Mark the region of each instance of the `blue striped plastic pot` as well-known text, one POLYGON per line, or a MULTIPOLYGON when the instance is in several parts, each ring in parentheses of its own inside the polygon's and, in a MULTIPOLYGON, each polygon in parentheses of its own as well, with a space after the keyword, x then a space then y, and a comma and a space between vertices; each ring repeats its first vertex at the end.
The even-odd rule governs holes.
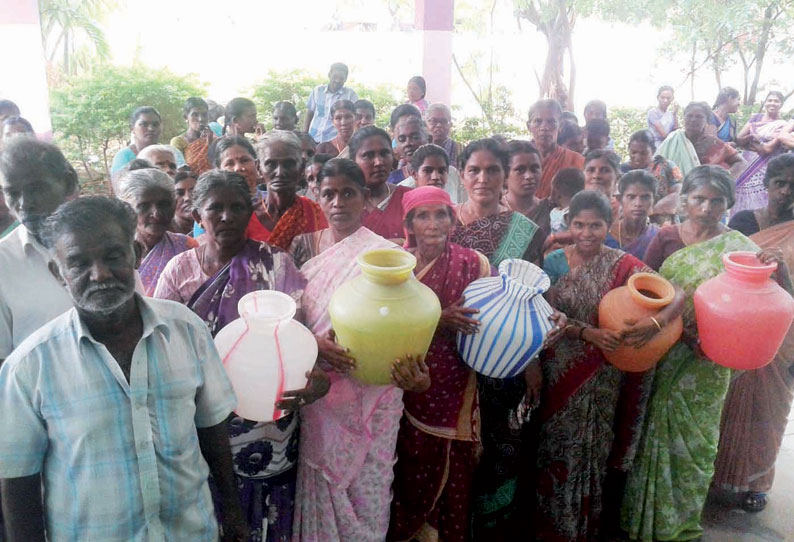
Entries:
POLYGON ((548 318, 554 311, 541 295, 550 287, 550 279, 540 267, 519 259, 507 259, 499 265, 499 276, 479 279, 471 283, 464 291, 465 306, 480 310, 474 317, 480 321, 479 331, 471 335, 457 333, 457 345, 464 362, 478 373, 493 378, 507 378, 519 375, 542 348, 544 339, 554 325, 548 318))

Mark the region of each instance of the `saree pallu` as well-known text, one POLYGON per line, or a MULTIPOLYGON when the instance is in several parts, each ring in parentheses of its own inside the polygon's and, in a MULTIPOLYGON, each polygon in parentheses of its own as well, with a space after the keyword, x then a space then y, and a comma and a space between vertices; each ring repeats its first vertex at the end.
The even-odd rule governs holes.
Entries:
MULTIPOLYGON (((786 428, 794 394, 794 377, 790 371, 794 357, 794 329, 790 329, 772 363, 762 368, 743 372, 732 380, 725 403, 722 420, 719 447, 715 468, 713 486, 732 492, 766 492, 772 487, 775 471, 775 464, 786 428)), ((763 230, 749 237, 762 248, 782 248, 789 271, 794 268, 794 220, 763 230)))
POLYGON ((656 154, 675 163, 680 169, 682 175, 685 176, 693 169, 701 164, 700 160, 694 146, 686 136, 684 129, 678 129, 668 135, 657 149, 656 154))
MULTIPOLYGON (((293 542, 381 542, 385 539, 388 527, 397 434, 403 411, 402 390, 393 386, 366 386, 348 376, 330 371, 331 386, 326 396, 300 410, 302 419, 296 502, 293 527, 293 542)), ((397 248, 394 244, 363 227, 354 233, 307 261, 301 269, 307 281, 303 300, 307 326, 317 335, 325 335, 332 329, 327 309, 330 298, 338 286, 361 273, 355 258, 360 252, 380 248, 397 248)))
MULTIPOLYGON (((400 541, 434 539, 446 542, 465 542, 468 538, 471 489, 479 438, 479 418, 475 373, 462 362, 457 350, 455 333, 445 329, 437 329, 425 359, 430 372, 431 386, 424 394, 404 392, 405 413, 398 437, 391 522, 388 540, 400 541)), ((486 258, 473 251, 448 242, 444 253, 434 262, 420 272, 417 278, 435 292, 444 309, 462 297, 466 285, 492 273, 486 258)))
MULTIPOLYGON (((287 542, 291 539, 292 516, 294 505, 297 456, 298 450, 298 416, 290 414, 272 423, 257 422, 230 415, 227 424, 236 482, 244 516, 251 530, 250 542, 287 542)), ((288 294, 299 302, 305 283, 286 254, 280 251, 272 251, 266 244, 249 241, 238 254, 195 292, 187 305, 206 322, 214 336, 226 325, 239 317, 237 306, 240 298, 250 292, 260 290, 275 290, 288 294)), ((221 513, 218 492, 211 485, 217 513, 221 513)))
MULTIPOLYGON (((601 524, 601 512, 605 505, 604 490, 608 466, 623 472, 629 469, 638 443, 653 373, 624 373, 608 363, 597 347, 579 340, 563 339, 542 358, 544 384, 539 414, 540 426, 536 467, 536 513, 533 525, 537 541, 572 542, 597 540, 601 524)), ((569 318, 597 328, 599 303, 606 293, 625 284, 635 272, 650 271, 640 260, 619 250, 604 248, 598 257, 559 278, 550 291, 551 302, 569 318)))
POLYGON ((368 212, 365 211, 362 220, 362 224, 367 228, 376 234, 386 239, 402 239, 405 235, 403 227, 402 204, 402 197, 411 189, 404 186, 399 186, 387 185, 393 188, 393 191, 389 197, 379 204, 378 208, 368 212))
MULTIPOLYGON (((702 511, 713 474, 719 436, 720 418, 731 375, 730 370, 700 357, 684 342, 678 342, 657 365, 642 438, 629 476, 623 501, 621 525, 632 540, 688 541, 698 538, 703 533, 700 523, 702 511)), ((725 252, 741 250, 758 251, 758 246, 739 232, 730 231, 715 238, 680 249, 667 258, 660 268, 660 274, 685 291, 686 304, 683 316, 685 330, 696 330, 696 323, 692 296, 699 285, 723 271, 722 256, 725 252)))
POLYGON ((206 138, 200 137, 187 146, 185 153, 185 162, 189 165, 191 170, 197 177, 203 173, 213 168, 209 158, 209 144, 206 138))
POLYGON ((194 239, 181 234, 170 232, 165 232, 163 238, 153 247, 142 261, 138 269, 144 289, 145 296, 153 296, 160 275, 168 262, 177 255, 199 245, 194 239))
MULTIPOLYGON (((522 446, 521 430, 510 426, 508 422, 510 414, 522 400, 526 390, 523 374, 506 380, 477 375, 481 419, 483 454, 476 470, 472 522, 477 529, 502 530, 513 520, 522 446)), ((519 213, 507 211, 493 216, 479 219, 467 225, 457 223, 449 241, 464 247, 476 250, 486 256, 494 267, 507 258, 526 258, 532 251, 532 242, 539 227, 519 213)))
MULTIPOLYGON (((732 217, 736 212, 747 209, 751 210, 760 209, 766 207, 768 202, 768 192, 763 182, 768 164, 770 160, 783 152, 779 147, 776 151, 765 156, 749 150, 743 152, 743 157, 749 164, 747 168, 736 180, 736 201, 730 212, 732 217)), ((763 122, 763 114, 756 114, 749 120, 750 132, 760 143, 766 143, 775 138, 777 134, 787 126, 788 122, 784 120, 769 121, 763 122)))
POLYGON ((573 168, 582 169, 584 166, 584 157, 579 153, 558 145, 555 151, 543 158, 541 179, 535 194, 536 197, 541 199, 546 198, 550 195, 552 179, 559 170, 566 168, 573 168))
POLYGON ((294 203, 281 217, 272 231, 268 230, 257 217, 266 215, 266 195, 254 205, 254 214, 246 230, 246 237, 258 241, 264 241, 283 250, 288 250, 294 238, 299 235, 324 229, 329 226, 319 204, 305 197, 297 196, 294 203))

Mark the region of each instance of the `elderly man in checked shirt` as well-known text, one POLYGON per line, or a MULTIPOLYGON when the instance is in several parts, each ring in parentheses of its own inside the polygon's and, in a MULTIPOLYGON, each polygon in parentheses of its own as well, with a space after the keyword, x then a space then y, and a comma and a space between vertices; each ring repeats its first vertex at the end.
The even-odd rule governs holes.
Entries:
POLYGON ((222 526, 225 540, 247 541, 248 529, 242 517, 234 480, 225 420, 235 405, 235 397, 205 324, 187 308, 173 302, 144 298, 134 292, 134 211, 121 201, 89 196, 63 204, 47 219, 40 237, 55 258, 51 268, 65 284, 75 306, 30 335, 12 353, 0 368, 0 483, 7 535, 10 541, 64 541, 217 541, 219 533, 207 479, 212 474, 222 498, 222 526))

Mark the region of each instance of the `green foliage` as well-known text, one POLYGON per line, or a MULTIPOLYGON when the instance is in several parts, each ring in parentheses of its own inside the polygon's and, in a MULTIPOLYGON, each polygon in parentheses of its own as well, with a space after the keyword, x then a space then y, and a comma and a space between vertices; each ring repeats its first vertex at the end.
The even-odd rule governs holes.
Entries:
POLYGON ((631 134, 638 130, 647 129, 647 109, 639 108, 617 107, 609 107, 609 114, 610 134, 615 146, 615 152, 625 161, 628 157, 628 144, 631 134))
POLYGON ((67 154, 70 159, 82 163, 90 179, 94 177, 94 168, 98 166, 108 176, 111 154, 128 143, 130 134, 129 115, 136 107, 146 105, 155 107, 162 114, 163 122, 162 142, 168 142, 170 138, 184 131, 185 127, 181 109, 186 97, 203 95, 204 89, 194 76, 178 76, 167 70, 155 70, 141 66, 127 67, 105 67, 92 74, 74 79, 69 85, 51 90, 51 113, 56 142, 67 154))
MULTIPOLYGON (((301 128, 306 109, 306 103, 314 87, 328 82, 327 75, 313 74, 298 70, 293 70, 286 72, 279 72, 271 71, 264 80, 247 90, 246 95, 250 95, 257 106, 259 118, 263 120, 267 129, 271 129, 273 124, 272 113, 275 103, 279 101, 289 101, 295 104, 300 120, 299 126, 301 128)), ((376 125, 381 126, 388 126, 391 110, 401 102, 399 89, 393 85, 385 84, 373 86, 366 85, 353 81, 347 81, 346 86, 353 88, 361 99, 367 99, 374 104, 376 111, 376 125)))

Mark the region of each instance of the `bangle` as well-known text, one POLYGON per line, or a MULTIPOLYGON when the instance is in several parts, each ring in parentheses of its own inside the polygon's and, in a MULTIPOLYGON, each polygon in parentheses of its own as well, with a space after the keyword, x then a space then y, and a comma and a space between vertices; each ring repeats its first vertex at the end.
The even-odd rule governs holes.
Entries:
POLYGON ((651 316, 650 318, 657 327, 659 331, 661 331, 663 326, 660 323, 655 317, 651 316))
POLYGON ((578 334, 578 338, 579 340, 583 340, 583 334, 584 332, 587 328, 584 326, 582 326, 578 334))

